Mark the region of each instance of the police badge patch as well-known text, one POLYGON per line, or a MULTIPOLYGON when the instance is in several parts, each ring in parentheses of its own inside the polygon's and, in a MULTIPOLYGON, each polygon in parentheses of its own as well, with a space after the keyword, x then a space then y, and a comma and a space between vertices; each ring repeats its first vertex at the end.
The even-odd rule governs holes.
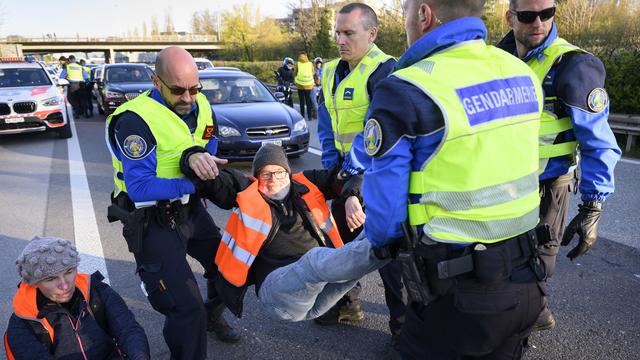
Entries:
POLYGON ((587 103, 590 110, 595 113, 598 113, 604 110, 607 106, 609 102, 608 94, 605 89, 601 88, 594 88, 588 95, 587 103))
POLYGON ((133 159, 137 159, 141 157, 145 154, 147 149, 147 145, 144 139, 137 135, 129 135, 124 141, 124 147, 125 155, 133 159))
POLYGON ((364 147, 366 152, 369 156, 373 156, 380 150, 382 143, 382 134, 381 127, 379 123, 376 119, 372 118, 367 121, 365 125, 363 133, 364 137, 364 147))

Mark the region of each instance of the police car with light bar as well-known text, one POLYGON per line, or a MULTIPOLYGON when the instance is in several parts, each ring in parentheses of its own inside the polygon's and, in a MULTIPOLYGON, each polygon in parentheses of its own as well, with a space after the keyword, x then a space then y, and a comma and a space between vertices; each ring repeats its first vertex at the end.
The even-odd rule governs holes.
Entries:
POLYGON ((67 111, 66 100, 62 86, 68 85, 68 81, 64 79, 54 79, 42 65, 27 56, 26 58, 0 58, 0 134, 12 134, 30 132, 53 131, 57 133, 60 138, 70 138, 72 134, 69 122, 70 118, 67 111))

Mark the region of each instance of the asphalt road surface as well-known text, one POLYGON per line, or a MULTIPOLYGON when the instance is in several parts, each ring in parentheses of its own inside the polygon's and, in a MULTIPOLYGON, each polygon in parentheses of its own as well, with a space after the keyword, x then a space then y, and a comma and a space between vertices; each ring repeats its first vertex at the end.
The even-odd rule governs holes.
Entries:
MULTIPOLYGON (((106 210, 113 185, 110 157, 104 143, 104 116, 75 120, 74 138, 67 140, 56 139, 55 135, 44 133, 0 137, 0 245, 3 270, 0 274, 0 328, 5 329, 11 312, 11 301, 18 282, 14 262, 26 242, 36 235, 55 235, 73 240, 82 253, 82 270, 91 272, 98 269, 108 276, 109 282, 123 297, 147 332, 154 359, 169 359, 168 351, 162 336, 163 317, 151 308, 140 290, 140 279, 134 274, 135 264, 121 236, 121 225, 107 223, 106 210)), ((556 276, 550 281, 551 306, 559 323, 555 330, 532 335, 528 359, 638 359, 640 347, 640 233, 640 161, 622 161, 616 168, 616 193, 606 204, 600 227, 600 240, 590 253, 572 262, 564 257, 568 249, 563 249, 559 258, 556 276)), ((366 314, 361 323, 322 327, 311 321, 296 323, 275 322, 266 316, 252 289, 246 294, 244 318, 236 319, 227 311, 226 316, 234 326, 240 329, 244 338, 237 344, 230 345, 218 341, 213 334, 209 334, 208 354, 210 359, 387 359, 390 336, 388 329, 388 311, 384 302, 382 282, 376 272, 364 279, 362 297, 366 314)), ((319 152, 312 149, 307 155, 291 161, 294 171, 320 167, 319 152)), ((224 226, 229 213, 210 205, 208 209, 219 226, 224 226)), ((201 266, 192 261, 192 266, 204 292, 201 266)), ((314 122, 310 122, 313 148, 319 149, 314 122)), ((229 166, 249 170, 250 163, 235 163, 229 166)), ((572 215, 579 199, 573 196, 572 215)))

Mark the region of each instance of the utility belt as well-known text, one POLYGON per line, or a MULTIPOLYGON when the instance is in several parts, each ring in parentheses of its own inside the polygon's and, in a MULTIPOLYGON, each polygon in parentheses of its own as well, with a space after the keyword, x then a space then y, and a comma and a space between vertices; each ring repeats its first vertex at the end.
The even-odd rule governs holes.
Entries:
POLYGON ((137 209, 126 193, 121 192, 116 198, 112 197, 112 203, 108 208, 108 213, 107 215, 109 222, 121 221, 123 224, 123 235, 127 243, 129 251, 133 253, 137 253, 142 252, 143 240, 150 221, 154 221, 161 226, 174 230, 181 225, 186 223, 192 206, 190 202, 183 205, 180 199, 172 201, 164 200, 156 202, 156 205, 137 209))
POLYGON ((403 276, 411 301, 426 305, 438 297, 449 294, 453 289, 458 280, 471 278, 480 283, 488 285, 495 284, 506 281, 517 281, 514 277, 514 269, 530 269, 534 275, 530 281, 542 281, 546 279, 545 267, 540 262, 538 246, 552 241, 549 225, 545 224, 515 237, 492 244, 477 243, 461 248, 451 244, 436 242, 424 235, 417 241, 413 240, 416 236, 406 231, 410 228, 405 226, 406 247, 398 252, 397 259, 402 266, 403 276))

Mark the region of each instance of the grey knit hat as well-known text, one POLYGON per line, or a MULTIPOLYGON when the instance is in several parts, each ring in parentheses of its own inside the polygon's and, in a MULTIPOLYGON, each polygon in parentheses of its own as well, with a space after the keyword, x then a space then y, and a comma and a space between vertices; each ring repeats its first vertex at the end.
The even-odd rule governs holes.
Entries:
POLYGON ((268 165, 277 165, 283 167, 291 175, 291 171, 290 166, 286 155, 282 147, 274 144, 265 144, 260 147, 255 156, 253 161, 252 170, 253 175, 256 176, 259 171, 263 168, 268 165))
POLYGON ((40 237, 36 236, 28 243, 16 261, 16 269, 23 282, 33 285, 48 277, 57 273, 77 266, 79 262, 78 252, 75 246, 67 240, 56 237, 40 237))

